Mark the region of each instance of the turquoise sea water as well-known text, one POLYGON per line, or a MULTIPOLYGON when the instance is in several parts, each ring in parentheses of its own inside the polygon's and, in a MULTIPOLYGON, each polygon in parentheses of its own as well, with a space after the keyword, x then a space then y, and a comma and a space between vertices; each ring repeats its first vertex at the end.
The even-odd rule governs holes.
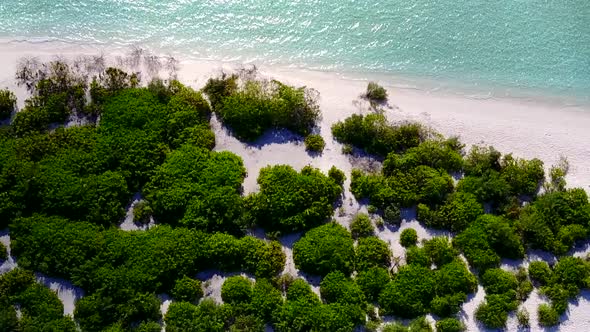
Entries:
POLYGON ((176 52, 201 58, 258 62, 346 72, 381 73, 428 79, 456 81, 468 85, 516 87, 576 96, 590 96, 590 0, 584 0, 366 0, 217 0, 213 1, 197 0, 1 0, 0 5, 0 38, 12 40, 58 41, 124 45, 143 45, 165 52, 176 52))

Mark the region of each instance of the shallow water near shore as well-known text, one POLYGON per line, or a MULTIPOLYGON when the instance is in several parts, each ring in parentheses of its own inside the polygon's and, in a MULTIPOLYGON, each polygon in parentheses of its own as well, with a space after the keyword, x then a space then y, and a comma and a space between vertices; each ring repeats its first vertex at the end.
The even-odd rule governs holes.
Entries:
POLYGON ((582 0, 530 1, 495 1, 475 0, 467 3, 423 0, 408 2, 397 0, 332 1, 310 0, 290 1, 234 0, 214 1, 176 0, 101 1, 89 0, 4 0, 0 5, 0 38, 15 41, 58 41, 76 44, 117 45, 121 46, 140 45, 152 48, 157 53, 170 53, 202 59, 227 60, 349 73, 354 76, 383 75, 407 78, 409 86, 428 84, 430 89, 470 89, 468 94, 479 96, 550 94, 569 96, 586 102, 590 97, 590 25, 590 2, 582 0))

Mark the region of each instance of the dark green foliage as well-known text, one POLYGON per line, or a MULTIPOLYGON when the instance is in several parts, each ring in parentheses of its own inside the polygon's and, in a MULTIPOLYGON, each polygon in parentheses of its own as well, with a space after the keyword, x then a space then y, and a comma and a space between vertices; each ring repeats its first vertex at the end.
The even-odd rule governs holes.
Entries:
POLYGON ((48 112, 45 108, 41 108, 28 106, 16 113, 12 123, 11 122, 11 127, 17 137, 21 137, 45 131, 47 129, 51 122, 50 116, 48 112))
POLYGON ((237 226, 235 222, 241 213, 242 199, 240 195, 242 181, 246 173, 241 158, 227 152, 212 152, 189 145, 185 145, 170 154, 167 158, 165 163, 157 169, 153 177, 144 190, 147 198, 153 208, 155 220, 161 223, 181 224, 199 229, 210 231, 234 231, 237 226))
POLYGON ((443 236, 438 236, 440 237, 435 237, 429 240, 423 241, 423 247, 426 254, 429 257, 430 263, 434 265, 438 268, 444 267, 443 265, 451 263, 459 255, 456 249, 452 247, 452 245, 448 238, 443 236))
POLYGON ((309 229, 320 225, 333 215, 333 204, 340 195, 342 188, 331 178, 324 175, 317 169, 307 166, 299 173, 290 166, 280 165, 272 166, 261 169, 258 179, 260 187, 260 192, 251 195, 246 198, 245 205, 249 223, 261 226, 267 230, 277 230, 283 232, 294 232, 309 229))
POLYGON ((71 318, 63 316, 63 305, 56 293, 40 284, 36 283, 33 273, 18 268, 0 276, 0 330, 5 331, 63 331, 72 332, 76 331, 75 325, 71 318), (19 307, 21 314, 20 320, 16 319, 15 304, 19 307))
POLYGON ((542 326, 549 327, 557 325, 559 322, 559 315, 556 310, 552 307, 546 304, 540 304, 538 308, 538 316, 539 324, 542 326))
POLYGON ((314 152, 318 152, 320 153, 324 150, 325 144, 325 142, 321 135, 317 134, 311 134, 306 137, 304 142, 306 147, 306 150, 314 152))
POLYGON ((430 305, 432 313, 437 315, 440 317, 447 317, 455 315, 461 311, 462 304, 466 301, 467 297, 464 293, 456 293, 451 295, 437 296, 431 301, 430 305))
POLYGON ((513 158, 511 154, 505 155, 502 161, 502 175, 510 186, 510 193, 516 196, 521 195, 535 195, 539 189, 545 176, 543 166, 543 162, 538 159, 526 160, 513 158))
POLYGON ((389 268, 391 261, 391 251, 387 243, 380 239, 374 236, 371 236, 359 239, 358 244, 355 250, 356 268, 357 271, 361 271, 366 270, 372 267, 378 267, 389 268))
POLYGON ((466 158, 464 168, 466 177, 459 184, 459 190, 474 194, 481 202, 503 203, 509 195, 518 196, 522 195, 533 196, 536 194, 544 178, 543 163, 537 159, 530 160, 516 159, 511 155, 506 155, 502 158, 502 154, 492 147, 485 148, 474 146, 466 158))
POLYGON ((393 204, 386 207, 383 214, 383 220, 388 224, 394 226, 398 226, 400 225, 402 220, 401 215, 401 213, 400 208, 393 204))
POLYGON ((383 289, 389 282, 391 278, 387 269, 380 267, 372 267, 365 270, 360 270, 356 277, 356 282, 364 293, 366 298, 370 301, 377 301, 379 295, 383 289))
POLYGON ((174 287, 171 291, 171 296, 177 301, 197 302, 203 295, 203 291, 201 287, 201 281, 197 280, 185 276, 176 281, 174 287))
POLYGON ((541 292, 551 300, 551 309, 559 314, 563 314, 567 309, 569 304, 569 300, 575 298, 579 293, 581 289, 587 289, 590 284, 590 264, 586 261, 580 258, 574 257, 562 257, 554 267, 552 271, 548 270, 548 266, 538 263, 533 266, 531 262, 532 271, 530 276, 535 280, 543 280, 542 285, 541 292))
POLYGON ((354 259, 355 255, 354 251, 353 240, 349 232, 341 226, 335 223, 330 223, 308 231, 293 247, 293 257, 297 268, 307 273, 319 275, 325 275, 333 271, 340 271, 348 275, 354 270, 354 259))
POLYGON ((511 273, 498 268, 487 269, 482 278, 482 283, 486 292, 486 296, 485 301, 480 304, 476 310, 476 318, 488 328, 502 328, 505 326, 509 311, 516 310, 518 305, 517 296, 518 281, 515 275, 511 273))
POLYGON ((477 287, 477 280, 464 263, 459 259, 457 251, 453 249, 447 237, 436 237, 428 241, 424 241, 424 247, 411 246, 406 249, 406 266, 401 267, 399 272, 380 295, 381 309, 400 315, 400 310, 404 313, 401 317, 413 317, 430 312, 443 317, 451 316, 459 312, 462 304, 467 298, 467 294, 473 293, 477 287), (433 265, 436 269, 432 270, 433 265), (415 280, 411 281, 412 276, 415 280))
POLYGON ((436 326, 436 331, 439 332, 461 332, 466 330, 465 325, 459 320, 455 318, 447 318, 437 321, 436 326))
MULTIPOLYGON (((433 169, 427 166, 419 166, 406 172, 397 171, 389 176, 384 176, 380 174, 364 174, 358 170, 353 170, 351 174, 352 179, 351 184, 351 191, 358 199, 363 198, 369 198, 372 205, 382 208, 386 208, 392 205, 397 206, 409 207, 421 202, 432 204, 441 203, 453 189, 452 179, 446 172, 433 169)), ((392 216, 393 223, 399 219, 392 216)))
POLYGON ((529 314, 527 310, 523 308, 524 309, 518 310, 517 314, 517 318, 518 322, 520 328, 529 328, 530 326, 530 318, 529 314))
POLYGON ((524 248, 515 228, 511 226, 510 221, 502 217, 487 214, 481 216, 472 224, 466 229, 454 238, 453 242, 456 247, 463 251, 467 259, 472 266, 481 270, 498 266, 501 257, 506 258, 516 259, 524 257, 524 248))
POLYGON ((374 235, 374 227, 368 215, 363 213, 358 213, 360 214, 355 215, 350 224, 350 231, 353 238, 356 239, 363 237, 366 237, 374 235))
POLYGON ((214 332, 221 332, 226 331, 227 321, 231 315, 230 308, 224 305, 220 306, 210 299, 206 299, 197 306, 187 302, 173 302, 170 306, 164 320, 166 324, 166 330, 172 332, 199 332, 203 331, 214 332))
POLYGON ((398 125, 394 125, 389 123, 384 115, 380 113, 365 115, 359 115, 355 114, 341 122, 335 123, 332 127, 332 133, 336 140, 344 144, 350 144, 366 151, 367 153, 379 155, 384 157, 391 152, 400 152, 419 145, 423 138, 424 134, 424 130, 418 123, 406 123, 398 125))
POLYGON ((10 91, 5 89, 0 91, 0 121, 10 118, 10 117, 15 110, 16 106, 16 96, 10 91))
POLYGON ((153 213, 152 209, 146 201, 142 200, 141 200, 134 205, 133 212, 133 220, 135 223, 139 223, 146 224, 150 222, 150 218, 153 213))
POLYGON ((251 301, 253 289, 253 283, 248 279, 242 276, 234 276, 228 278, 225 280, 221 289, 221 297, 225 303, 234 304, 247 303, 251 301))
POLYGON ((268 81, 245 78, 241 85, 237 87, 235 75, 215 80, 210 80, 204 90, 209 96, 215 110, 224 124, 230 128, 239 139, 249 141, 259 138, 266 130, 274 128, 284 128, 304 136, 308 136, 320 117, 317 91, 306 88, 295 88, 276 81, 268 81))
POLYGON ((530 263, 528 271, 531 279, 541 284, 541 285, 545 285, 552 280, 552 271, 548 264, 544 261, 535 261, 530 263))
POLYGON ((498 268, 487 270, 483 275, 481 281, 485 289, 487 294, 501 294, 509 292, 511 290, 516 290, 518 283, 516 276, 511 273, 498 268))
POLYGON ((418 166, 428 166, 435 169, 442 169, 450 172, 462 170, 463 164, 463 159, 461 153, 463 146, 458 142, 457 138, 453 138, 446 140, 439 139, 437 140, 426 140, 416 147, 408 149, 402 156, 395 153, 388 154, 383 165, 383 173, 386 175, 392 175, 396 170, 404 172, 408 171, 418 166))
POLYGON ((255 284, 252 293, 252 297, 251 304, 253 313, 259 316, 262 320, 267 322, 271 320, 277 310, 282 306, 283 302, 282 294, 278 289, 274 288, 268 280, 264 279, 258 279, 255 284))
POLYGON ((483 206, 470 194, 458 192, 452 195, 448 198, 442 206, 436 210, 432 210, 427 206, 423 204, 418 206, 418 219, 424 222, 431 227, 445 229, 456 232, 464 230, 481 215, 483 214, 483 206))
POLYGON ((412 264, 430 268, 431 264, 432 264, 425 250, 416 246, 413 246, 406 248, 406 264, 412 264))
POLYGON ((364 97, 368 99, 369 101, 378 103, 382 103, 387 101, 387 91, 381 86, 375 82, 369 82, 367 86, 367 89, 364 95, 364 97))
POLYGON ((412 228, 407 228, 402 231, 400 235, 400 244, 404 247, 408 247, 416 245, 418 238, 416 230, 412 228))
POLYGON ((209 78, 203 90, 203 91, 208 97, 214 110, 219 110, 223 105, 223 100, 236 92, 238 88, 237 83, 238 75, 227 75, 226 73, 222 73, 222 75, 218 78, 209 78))
POLYGON ((162 317, 159 308, 160 302, 154 294, 142 293, 136 293, 132 291, 122 289, 120 290, 111 292, 107 295, 105 290, 84 297, 77 302, 74 316, 84 331, 101 331, 104 327, 109 326, 115 323, 120 323, 123 327, 128 327, 136 323, 143 321, 157 321, 162 317))
POLYGON ((388 313, 403 317, 412 318, 427 313, 430 302, 432 300, 435 288, 435 280, 429 269, 418 265, 411 264, 407 266, 401 267, 399 271, 392 281, 387 285, 380 295, 379 302, 381 309, 388 313))
POLYGON ((0 262, 4 261, 8 259, 8 251, 6 247, 3 243, 0 242, 0 262))
POLYGON ((320 303, 320 300, 316 294, 312 290, 310 285, 304 280, 299 278, 292 282, 290 286, 288 287, 286 295, 287 300, 290 301, 306 302, 311 304, 320 303))
POLYGON ((299 301, 287 301, 276 315, 275 322, 275 331, 282 332, 291 332, 320 331, 324 332, 335 331, 353 331, 356 326, 364 322, 365 317, 363 311, 357 306, 344 305, 339 303, 325 304, 317 304, 310 306, 308 303, 299 301))
POLYGON ((518 222, 518 227, 522 230, 525 241, 532 247, 550 251, 557 254, 564 254, 572 247, 576 240, 586 239, 590 220, 590 205, 586 192, 582 189, 571 189, 563 192, 557 191, 539 196, 537 200, 523 209, 518 222))
POLYGON ((7 332, 18 331, 19 322, 17 317, 17 313, 15 308, 12 304, 7 301, 3 300, 0 301, 0 331, 7 332))
POLYGON ((184 228, 171 229, 167 226, 158 226, 142 232, 127 232, 115 229, 103 230, 94 225, 81 222, 74 223, 54 217, 37 216, 27 219, 21 219, 10 228, 13 253, 19 258, 19 265, 54 276, 66 278, 89 293, 77 306, 76 319, 99 330, 119 321, 126 327, 137 319, 158 320, 159 312, 159 301, 154 294, 171 291, 176 281, 186 275, 194 275, 200 270, 216 268, 228 271, 247 271, 261 278, 271 278, 283 270, 285 257, 279 244, 248 237, 238 239, 226 234, 210 235, 184 228))
POLYGON ((345 179, 346 181, 346 176, 343 171, 339 169, 334 166, 332 166, 328 172, 328 176, 334 180, 338 185, 343 186, 345 179))
POLYGON ((468 294, 475 292, 477 288, 477 278, 468 270, 466 265, 460 259, 456 259, 451 262, 442 266, 442 267, 435 272, 436 284, 436 290, 437 294, 451 295, 459 293, 468 294))
POLYGON ((358 285, 348 278, 340 271, 336 271, 328 274, 321 280, 320 288, 321 296, 326 303, 337 303, 362 306, 365 302, 365 298, 363 293, 358 285))

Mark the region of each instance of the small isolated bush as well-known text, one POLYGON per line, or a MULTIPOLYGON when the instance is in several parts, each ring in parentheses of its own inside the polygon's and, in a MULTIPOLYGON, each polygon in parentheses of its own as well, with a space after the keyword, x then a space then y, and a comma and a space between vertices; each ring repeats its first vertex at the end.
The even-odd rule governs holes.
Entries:
POLYGON ((306 150, 320 153, 324 150, 325 144, 325 142, 321 135, 317 134, 311 134, 306 137, 304 142, 306 147, 306 150))
POLYGON ((400 208, 395 205, 392 204, 385 208, 383 216, 384 221, 388 224, 394 226, 399 226, 401 223, 402 218, 401 217, 401 212, 400 208))
POLYGON ((16 96, 11 91, 7 90, 0 90, 0 121, 10 118, 11 114, 15 111, 16 103, 16 96))
POLYGON ((133 221, 136 223, 146 224, 150 222, 150 218, 153 212, 152 208, 150 206, 146 201, 142 200, 138 202, 134 205, 133 212, 133 221))
POLYGON ((332 166, 328 172, 328 176, 334 180, 335 182, 341 186, 343 185, 345 180, 346 180, 346 176, 344 172, 336 167, 337 166, 332 166))
POLYGON ((408 228, 403 230, 400 236, 400 242, 402 246, 407 247, 413 246, 416 245, 418 238, 416 230, 412 228, 408 228))
POLYGON ((374 228, 368 215, 363 213, 358 213, 353 219, 350 225, 351 236, 355 239, 362 237, 366 237, 374 235, 374 228))
POLYGON ((352 155, 354 150, 353 146, 350 144, 344 144, 342 148, 342 153, 346 155, 352 155))
POLYGON ((184 277, 176 281, 175 285, 171 292, 173 298, 178 301, 183 301, 195 303, 203 296, 203 291, 201 287, 201 281, 197 280, 184 276, 184 277))
POLYGON ((538 308, 538 316, 539 324, 542 326, 549 327, 557 325, 559 322, 559 316, 556 310, 551 306, 547 304, 541 304, 538 308))
POLYGON ((376 206, 372 205, 368 205, 367 209, 368 213, 373 214, 377 213, 378 209, 376 206))
POLYGON ((528 311, 524 308, 517 311, 517 320, 520 328, 529 328, 530 326, 530 316, 528 311))
POLYGON ((378 229, 383 229, 384 225, 384 221, 382 217, 381 216, 377 216, 375 220, 375 224, 378 229))
POLYGON ((367 88, 365 95, 364 95, 369 101, 374 102, 381 103, 386 102, 388 97, 386 89, 375 82, 369 82, 367 88))
POLYGON ((439 320, 436 324, 436 331, 439 332, 460 332, 465 331, 465 325, 459 320, 455 318, 444 318, 446 319, 439 320))
POLYGON ((242 276, 233 276, 226 279, 222 286, 221 291, 221 296, 224 302, 231 304, 248 303, 251 301, 253 290, 253 283, 248 279, 242 276))

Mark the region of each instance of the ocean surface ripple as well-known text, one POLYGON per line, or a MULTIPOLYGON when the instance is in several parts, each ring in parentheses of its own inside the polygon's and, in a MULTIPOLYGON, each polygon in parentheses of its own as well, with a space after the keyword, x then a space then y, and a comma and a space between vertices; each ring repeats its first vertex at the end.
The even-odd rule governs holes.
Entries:
POLYGON ((419 0, 409 1, 389 0, 139 0, 1 0, 0 5, 0 38, 12 40, 53 40, 76 43, 91 43, 111 45, 146 45, 158 51, 179 53, 200 58, 286 65, 323 70, 390 74, 429 79, 442 79, 461 82, 467 85, 494 85, 554 91, 568 95, 590 95, 590 0, 509 0, 495 1, 481 0, 459 1, 419 0))

